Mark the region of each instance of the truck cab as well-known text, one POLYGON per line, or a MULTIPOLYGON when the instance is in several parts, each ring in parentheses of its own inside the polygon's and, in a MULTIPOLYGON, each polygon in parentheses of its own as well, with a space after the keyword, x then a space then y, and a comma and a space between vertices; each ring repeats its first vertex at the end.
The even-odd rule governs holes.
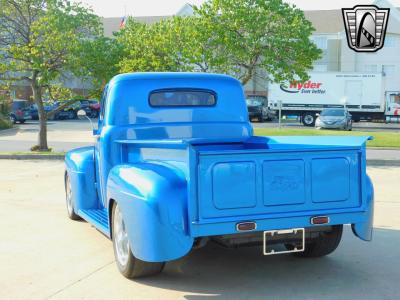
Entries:
POLYGON ((67 211, 71 219, 85 219, 112 240, 117 265, 121 273, 128 278, 136 278, 160 273, 166 262, 183 257, 191 250, 213 241, 227 247, 254 245, 260 246, 260 256, 290 252, 298 256, 314 257, 327 255, 336 249, 339 244, 344 224, 350 224, 355 235, 364 240, 370 240, 372 235, 373 187, 366 173, 366 154, 365 145, 369 137, 255 137, 249 120, 242 85, 235 79, 226 75, 194 73, 132 73, 115 76, 106 87, 103 94, 97 130, 94 131, 95 145, 76 149, 67 153, 65 178, 67 211))
POLYGON ((397 120, 400 116, 400 91, 389 91, 385 93, 386 101, 386 116, 390 118, 397 118, 397 120))
POLYGON ((249 120, 255 119, 259 122, 269 121, 273 119, 275 117, 275 113, 271 110, 270 111, 268 103, 268 99, 266 96, 254 95, 247 95, 246 100, 247 108, 248 110, 249 120))

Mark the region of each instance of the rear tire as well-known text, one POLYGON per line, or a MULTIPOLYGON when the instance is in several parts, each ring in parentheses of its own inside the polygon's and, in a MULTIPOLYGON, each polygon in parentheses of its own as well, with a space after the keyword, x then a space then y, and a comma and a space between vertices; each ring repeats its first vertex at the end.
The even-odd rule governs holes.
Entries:
POLYGON ((125 229, 125 224, 123 219, 122 214, 117 203, 114 203, 112 210, 112 238, 115 258, 117 266, 122 275, 127 278, 131 279, 144 277, 158 275, 163 269, 166 263, 162 262, 146 262, 134 257, 130 248, 130 244, 127 233, 125 229))
MULTIPOLYGON (((343 225, 333 225, 331 231, 326 231, 320 232, 319 237, 311 239, 306 239, 305 244, 305 251, 301 252, 296 252, 292 254, 297 257, 312 258, 325 256, 331 253, 336 250, 336 249, 340 243, 342 235, 343 229, 343 225)), ((285 245, 288 250, 292 250, 294 245, 285 245)))

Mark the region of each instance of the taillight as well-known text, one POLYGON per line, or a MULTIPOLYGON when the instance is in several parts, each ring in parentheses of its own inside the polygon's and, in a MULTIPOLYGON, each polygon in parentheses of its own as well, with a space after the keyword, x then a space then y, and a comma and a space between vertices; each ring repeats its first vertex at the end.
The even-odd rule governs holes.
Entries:
POLYGON ((329 217, 325 216, 315 216, 317 217, 312 217, 310 221, 311 223, 311 224, 315 225, 328 224, 329 222, 329 217))
POLYGON ((237 223, 236 226, 237 231, 251 231, 256 229, 257 227, 256 223, 254 222, 243 222, 241 223, 237 223))

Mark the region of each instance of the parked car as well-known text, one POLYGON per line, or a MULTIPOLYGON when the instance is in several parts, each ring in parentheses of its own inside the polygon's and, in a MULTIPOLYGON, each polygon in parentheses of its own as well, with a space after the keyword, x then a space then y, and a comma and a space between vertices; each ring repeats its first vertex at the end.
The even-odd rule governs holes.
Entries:
POLYGON ((90 118, 97 118, 99 115, 100 109, 100 105, 99 101, 95 100, 89 100, 89 106, 91 110, 90 118))
MULTIPOLYGON (((59 103, 56 101, 44 101, 43 104, 45 112, 49 115, 47 115, 48 120, 58 120, 59 118, 59 112, 54 113, 50 115, 48 114, 51 112, 55 110, 59 107, 59 103)), ((35 104, 35 108, 37 112, 37 107, 35 104)))
MULTIPOLYGON (((76 119, 77 117, 77 111, 82 109, 86 112, 87 116, 93 118, 98 116, 98 112, 99 108, 100 107, 96 108, 96 102, 98 105, 98 102, 93 100, 89 100, 83 99, 82 100, 78 100, 65 108, 58 113, 58 117, 61 119, 76 119)), ((61 102, 60 105, 62 104, 61 102)))
POLYGON ((328 108, 330 109, 325 109, 319 114, 317 114, 317 118, 314 126, 318 129, 336 129, 347 130, 352 131, 352 117, 350 113, 349 113, 347 109, 335 108, 328 108))
POLYGON ((18 122, 22 124, 25 123, 26 120, 30 120, 31 118, 29 107, 29 101, 20 99, 16 99, 12 101, 11 106, 11 110, 9 115, 10 121, 14 124, 18 122))
POLYGON ((29 112, 32 120, 38 120, 39 118, 38 109, 36 104, 33 104, 29 106, 29 112))
MULTIPOLYGON (((59 111, 54 115, 54 119, 63 120, 69 120, 76 119, 77 117, 77 111, 81 109, 85 110, 85 112, 89 115, 91 114, 91 110, 89 104, 90 104, 88 100, 78 100, 74 102, 65 107, 59 111)), ((72 101, 70 100, 64 100, 62 101, 57 101, 53 103, 53 105, 52 109, 56 109, 67 101, 72 101)))
MULTIPOLYGON (((67 119, 69 120, 78 118, 77 117, 77 112, 80 108, 80 104, 78 103, 72 103, 72 104, 68 106, 57 112, 57 116, 56 119, 63 120, 67 119)), ((64 101, 58 101, 54 104, 58 107, 62 105, 64 101)))
MULTIPOLYGON (((32 120, 37 120, 39 119, 39 115, 37 106, 36 104, 32 104, 29 108, 29 110, 32 120)), ((43 102, 44 106, 44 109, 47 114, 49 112, 56 108, 56 105, 53 103, 43 102)), ((54 119, 54 117, 49 118, 52 119, 54 119)))
MULTIPOLYGON (((125 277, 134 278, 160 273, 166 262, 181 258, 194 248, 198 248, 210 242, 233 248, 252 245, 261 246, 260 255, 289 253, 303 257, 320 257, 332 253, 339 245, 344 224, 351 224, 353 233, 362 240, 371 240, 373 213, 373 185, 366 173, 366 142, 370 137, 351 136, 275 137, 254 136, 240 82, 229 76, 214 74, 184 73, 135 73, 115 76, 104 90, 98 127, 93 133, 96 137, 96 145, 74 149, 66 154, 65 188, 67 214, 73 220, 83 218, 112 240, 117 267, 125 277)), ((77 113, 84 116, 84 110, 77 113)))
POLYGON ((268 105, 267 98, 263 96, 248 96, 246 100, 247 107, 250 120, 255 119, 256 119, 260 122, 267 120, 267 121, 272 119, 276 116, 275 115, 268 107, 268 105))

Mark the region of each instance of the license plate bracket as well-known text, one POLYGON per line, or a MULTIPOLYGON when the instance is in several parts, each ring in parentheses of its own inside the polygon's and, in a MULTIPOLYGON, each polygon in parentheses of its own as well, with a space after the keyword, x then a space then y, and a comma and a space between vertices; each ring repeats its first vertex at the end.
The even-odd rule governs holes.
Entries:
POLYGON ((272 255, 288 253, 301 252, 305 251, 305 232, 304 228, 295 228, 291 229, 277 230, 264 231, 263 236, 263 255, 272 255), (271 249, 269 246, 271 244, 284 244, 286 240, 289 243, 293 243, 294 245, 293 249, 289 249, 281 250, 274 248, 271 249))

